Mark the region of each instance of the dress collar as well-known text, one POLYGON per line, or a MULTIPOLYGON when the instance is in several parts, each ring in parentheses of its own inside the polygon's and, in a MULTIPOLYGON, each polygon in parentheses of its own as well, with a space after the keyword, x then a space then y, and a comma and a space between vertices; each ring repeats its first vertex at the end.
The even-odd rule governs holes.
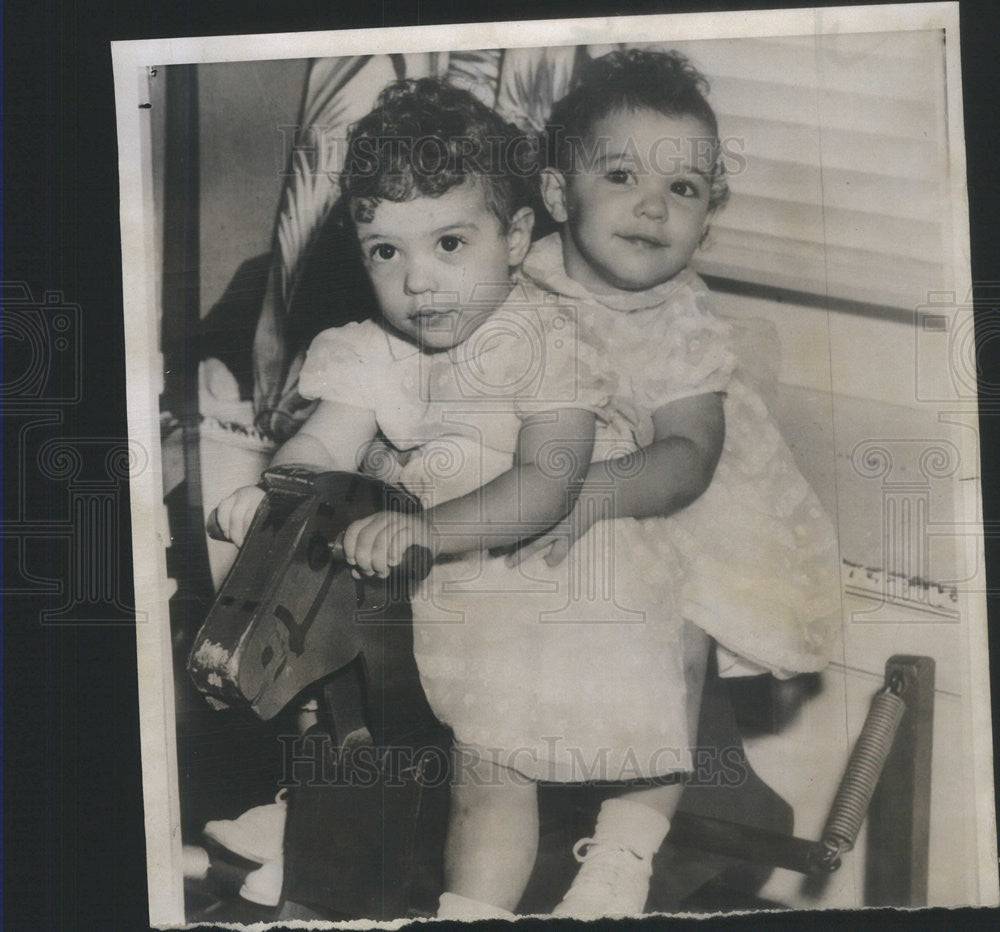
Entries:
POLYGON ((560 233, 553 233, 534 243, 523 265, 522 272, 528 279, 541 288, 572 298, 600 304, 610 309, 625 313, 661 306, 683 288, 692 286, 697 280, 696 274, 687 267, 668 281, 643 291, 627 291, 616 289, 612 292, 597 294, 570 278, 565 271, 560 233))

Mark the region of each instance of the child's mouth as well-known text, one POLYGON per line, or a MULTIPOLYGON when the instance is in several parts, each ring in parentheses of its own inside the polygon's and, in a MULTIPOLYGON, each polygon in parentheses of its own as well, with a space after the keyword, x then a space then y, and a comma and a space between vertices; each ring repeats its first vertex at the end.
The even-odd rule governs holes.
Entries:
POLYGON ((415 325, 424 335, 441 334, 454 335, 460 315, 460 308, 435 308, 433 309, 422 309, 411 317, 415 325))
POLYGON ((649 250, 666 248, 669 244, 654 237, 637 234, 617 234, 618 237, 631 245, 641 249, 647 249, 649 250))
POLYGON ((436 321, 446 319, 459 312, 459 308, 437 308, 433 309, 422 309, 413 315, 413 319, 420 323, 432 323, 436 321))

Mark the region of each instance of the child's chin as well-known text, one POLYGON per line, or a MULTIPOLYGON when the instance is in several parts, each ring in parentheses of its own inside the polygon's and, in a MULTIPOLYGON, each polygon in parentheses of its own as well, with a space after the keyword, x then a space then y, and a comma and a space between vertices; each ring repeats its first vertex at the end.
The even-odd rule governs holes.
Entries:
POLYGON ((633 291, 643 291, 654 287, 673 276, 667 274, 669 270, 655 266, 650 262, 621 261, 614 264, 606 263, 601 267, 595 270, 598 276, 604 283, 620 290, 633 291))
POLYGON ((437 330, 421 328, 416 335, 418 344, 425 350, 438 351, 449 349, 463 342, 459 335, 454 328, 447 330, 437 330))
POLYGON ((458 344, 453 340, 435 340, 422 337, 418 339, 418 345, 424 350, 430 352, 442 352, 452 348, 458 344))
POLYGON ((641 292, 651 289, 669 280, 674 275, 640 276, 623 276, 619 274, 616 286, 620 290, 641 292))

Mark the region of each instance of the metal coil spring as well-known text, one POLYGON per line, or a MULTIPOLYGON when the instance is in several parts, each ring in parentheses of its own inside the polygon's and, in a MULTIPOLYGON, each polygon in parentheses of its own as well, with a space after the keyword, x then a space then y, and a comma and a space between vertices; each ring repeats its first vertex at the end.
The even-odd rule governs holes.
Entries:
POLYGON ((897 682, 876 694, 841 781, 822 834, 820 843, 824 850, 824 861, 831 870, 838 865, 840 854, 853 848, 906 708, 905 702, 898 693, 901 683, 897 682))

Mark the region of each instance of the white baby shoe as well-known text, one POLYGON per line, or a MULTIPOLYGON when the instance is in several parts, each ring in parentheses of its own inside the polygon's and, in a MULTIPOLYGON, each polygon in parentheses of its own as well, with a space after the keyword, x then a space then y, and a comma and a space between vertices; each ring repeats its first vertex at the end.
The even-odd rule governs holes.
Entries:
POLYGON ((572 852, 581 866, 567 894, 554 910, 553 915, 580 918, 639 915, 644 911, 652 872, 652 858, 660 846, 669 828, 669 819, 644 804, 618 799, 604 801, 599 815, 594 837, 578 840, 572 852))
POLYGON ((209 821, 204 828, 204 836, 224 848, 243 858, 262 864, 282 858, 284 829, 287 812, 287 789, 283 789, 276 795, 274 803, 252 808, 234 820, 209 821))
POLYGON ((208 853, 201 846, 189 845, 182 845, 182 867, 183 877, 187 880, 201 880, 206 877, 211 865, 208 853))
POLYGON ((277 906, 280 901, 283 883, 283 859, 279 858, 264 863, 261 867, 247 875, 241 888, 239 894, 242 898, 262 906, 273 907, 277 906))

